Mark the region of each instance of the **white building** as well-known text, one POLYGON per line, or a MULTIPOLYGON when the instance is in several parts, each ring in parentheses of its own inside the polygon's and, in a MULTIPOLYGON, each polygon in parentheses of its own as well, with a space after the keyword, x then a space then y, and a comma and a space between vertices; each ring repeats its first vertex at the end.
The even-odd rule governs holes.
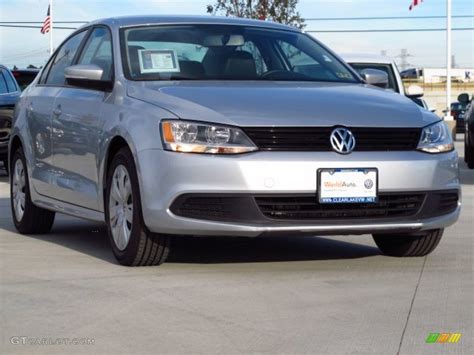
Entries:
MULTIPOLYGON (((426 83, 441 83, 446 82, 446 68, 418 68, 416 69, 409 69, 402 72, 402 77, 411 78, 415 79, 416 78, 426 83)), ((474 82, 474 68, 451 68, 452 82, 474 82)))

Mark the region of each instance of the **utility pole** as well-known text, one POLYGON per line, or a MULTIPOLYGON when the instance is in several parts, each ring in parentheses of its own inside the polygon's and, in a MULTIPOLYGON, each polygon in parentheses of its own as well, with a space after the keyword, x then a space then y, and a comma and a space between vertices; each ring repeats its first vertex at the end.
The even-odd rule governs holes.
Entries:
POLYGON ((408 62, 408 58, 413 56, 410 54, 409 54, 407 49, 401 49, 401 54, 396 58, 400 58, 400 67, 402 71, 408 69, 408 68, 411 64, 408 62))
POLYGON ((446 114, 444 118, 447 121, 453 121, 453 117, 451 115, 450 105, 451 103, 451 80, 452 56, 451 58, 452 52, 452 42, 451 19, 452 11, 451 0, 447 0, 447 8, 446 13, 447 21, 446 40, 447 38, 446 45, 446 77, 447 81, 446 90, 446 114))
POLYGON ((49 49, 50 55, 52 55, 54 50, 53 45, 53 0, 50 0, 49 3, 49 9, 50 23, 50 27, 49 36, 50 44, 49 49))

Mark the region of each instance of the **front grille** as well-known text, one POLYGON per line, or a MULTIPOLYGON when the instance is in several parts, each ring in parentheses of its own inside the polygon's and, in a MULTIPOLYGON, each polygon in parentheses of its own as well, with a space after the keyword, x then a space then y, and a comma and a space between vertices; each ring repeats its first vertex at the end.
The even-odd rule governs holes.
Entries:
MULTIPOLYGON (((248 127, 243 130, 261 150, 276 151, 332 151, 330 140, 330 135, 334 128, 332 127, 248 127)), ((421 129, 415 128, 349 128, 356 140, 356 145, 354 151, 404 151, 415 150, 418 144, 421 132, 421 129)))
POLYGON ((319 220, 342 219, 384 218, 412 216, 418 213, 426 195, 421 193, 419 194, 392 194, 380 195, 377 203, 365 204, 360 203, 352 204, 320 204, 315 195, 311 196, 289 197, 291 196, 271 197, 256 197, 256 201, 261 211, 266 217, 274 219, 297 220, 319 220))
POLYGON ((412 221, 445 215, 456 210, 458 203, 458 190, 445 190, 429 192, 380 193, 377 203, 335 204, 319 204, 317 194, 256 194, 185 194, 178 197, 170 207, 171 212, 182 217, 204 220, 251 223, 252 224, 274 224, 278 221, 283 224, 289 221, 302 221, 306 223, 333 223, 337 220, 344 222, 349 219, 353 222, 390 221, 412 221))
POLYGON ((0 140, 7 140, 9 137, 9 132, 1 131, 0 131, 0 140))
POLYGON ((439 204, 438 211, 439 215, 442 215, 449 212, 450 212, 457 208, 459 197, 457 192, 446 192, 444 193, 438 193, 439 199, 439 204))
POLYGON ((188 197, 179 202, 175 202, 171 208, 173 213, 190 218, 222 220, 232 216, 232 206, 236 204, 235 198, 229 197, 218 197, 199 196, 195 197, 188 197))

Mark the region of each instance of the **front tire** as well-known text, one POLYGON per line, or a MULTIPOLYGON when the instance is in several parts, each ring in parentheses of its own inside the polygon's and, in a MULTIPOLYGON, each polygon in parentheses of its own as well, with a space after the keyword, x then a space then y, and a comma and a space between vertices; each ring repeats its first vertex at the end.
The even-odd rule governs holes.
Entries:
POLYGON ((435 230, 430 230, 418 235, 396 234, 374 234, 373 238, 376 244, 384 255, 399 257, 415 257, 428 255, 438 246, 443 234, 444 229, 439 229, 435 230))
POLYGON ((27 170, 26 160, 22 149, 20 147, 13 155, 10 175, 10 195, 12 215, 13 221, 16 228, 21 234, 42 234, 47 233, 51 230, 55 217, 55 212, 38 207, 32 203, 27 170))
POLYGON ((142 215, 140 194, 137 175, 133 157, 129 149, 121 148, 112 159, 108 173, 105 202, 106 220, 109 238, 114 254, 120 264, 128 266, 139 266, 158 265, 164 262, 168 256, 170 239, 168 235, 151 233, 145 226, 142 215))

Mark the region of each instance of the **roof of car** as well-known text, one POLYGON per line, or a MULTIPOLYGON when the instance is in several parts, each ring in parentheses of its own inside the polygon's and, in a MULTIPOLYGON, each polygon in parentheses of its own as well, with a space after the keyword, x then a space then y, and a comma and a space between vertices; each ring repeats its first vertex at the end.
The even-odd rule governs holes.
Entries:
POLYGON ((387 56, 377 55, 378 54, 360 53, 343 53, 339 55, 345 60, 343 61, 345 61, 349 63, 374 63, 391 64, 393 63, 393 59, 387 56))
POLYGON ((294 27, 270 21, 255 20, 232 17, 214 16, 177 16, 155 15, 147 15, 145 16, 128 16, 99 19, 91 22, 83 26, 88 26, 92 24, 105 24, 115 28, 126 27, 130 27, 142 25, 165 24, 217 24, 261 27, 295 31, 301 32, 300 30, 294 27))

